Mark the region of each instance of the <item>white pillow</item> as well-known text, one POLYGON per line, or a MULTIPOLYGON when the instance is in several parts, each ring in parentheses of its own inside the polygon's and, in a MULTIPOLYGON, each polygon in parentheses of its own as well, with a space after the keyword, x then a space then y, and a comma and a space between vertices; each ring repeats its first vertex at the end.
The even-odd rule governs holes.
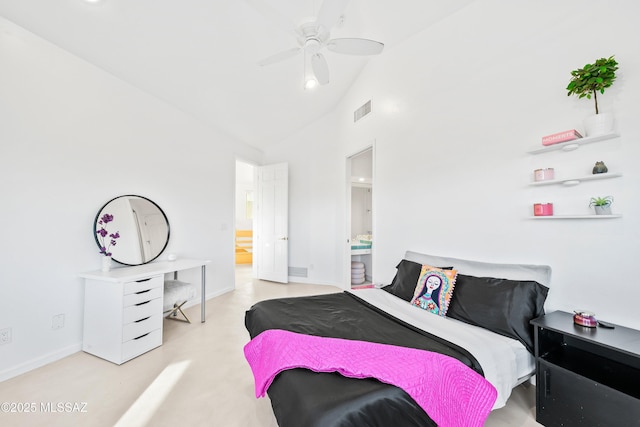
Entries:
POLYGON ((512 264, 507 264, 491 263, 447 257, 437 256, 408 251, 405 253, 405 259, 418 263, 434 266, 449 266, 454 268, 461 274, 479 277, 490 277, 517 280, 533 280, 549 288, 551 279, 551 267, 546 265, 512 264))

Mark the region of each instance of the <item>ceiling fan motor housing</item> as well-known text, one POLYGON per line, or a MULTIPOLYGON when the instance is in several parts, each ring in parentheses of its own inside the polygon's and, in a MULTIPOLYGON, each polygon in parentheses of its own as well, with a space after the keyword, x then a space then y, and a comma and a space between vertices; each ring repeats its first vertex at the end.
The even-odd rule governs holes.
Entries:
POLYGON ((305 51, 310 54, 315 54, 324 46, 329 39, 330 35, 329 31, 321 31, 321 28, 317 26, 313 21, 302 25, 300 28, 300 36, 298 42, 305 51))

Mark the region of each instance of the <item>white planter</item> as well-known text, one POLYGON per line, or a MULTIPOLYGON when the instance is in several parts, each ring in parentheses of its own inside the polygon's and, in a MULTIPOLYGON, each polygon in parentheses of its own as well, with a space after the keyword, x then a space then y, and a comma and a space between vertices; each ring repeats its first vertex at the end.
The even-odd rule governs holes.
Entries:
POLYGON ((585 136, 591 136, 602 135, 607 134, 613 132, 614 128, 614 119, 612 114, 606 113, 600 113, 587 117, 584 121, 585 132, 585 136))
POLYGON ((111 268, 112 258, 108 256, 102 256, 102 262, 101 271, 106 272, 110 271, 111 268))
POLYGON ((611 215, 611 206, 609 205, 605 206, 594 206, 595 211, 596 215, 611 215))

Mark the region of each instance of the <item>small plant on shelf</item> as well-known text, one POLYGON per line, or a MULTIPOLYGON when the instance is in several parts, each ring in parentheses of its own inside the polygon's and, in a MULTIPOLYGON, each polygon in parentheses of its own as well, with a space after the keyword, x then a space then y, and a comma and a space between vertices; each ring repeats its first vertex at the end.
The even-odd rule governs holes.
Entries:
POLYGON ((597 95, 598 92, 604 94, 606 88, 611 87, 616 78, 615 72, 618 68, 618 64, 612 55, 610 58, 601 58, 597 60, 592 64, 587 64, 582 68, 571 71, 572 78, 567 87, 568 95, 576 95, 580 98, 585 98, 590 99, 593 95, 595 106, 596 114, 599 114, 597 95))
POLYGON ((605 197, 592 197, 590 201, 590 207, 599 206, 610 206, 613 202, 613 197, 611 196, 607 196, 605 197))
POLYGON ((613 202, 613 196, 606 196, 604 197, 591 197, 589 207, 594 207, 596 214, 601 215, 606 215, 611 214, 611 205, 613 202))

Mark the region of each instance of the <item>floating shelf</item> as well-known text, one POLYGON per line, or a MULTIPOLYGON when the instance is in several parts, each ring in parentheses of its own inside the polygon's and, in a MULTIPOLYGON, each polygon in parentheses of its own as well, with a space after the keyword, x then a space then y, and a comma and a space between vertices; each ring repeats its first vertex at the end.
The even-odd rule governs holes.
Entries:
POLYGON ((619 137, 618 133, 613 132, 606 134, 588 137, 580 138, 573 140, 542 147, 543 148, 538 148, 528 151, 528 153, 533 154, 538 154, 546 152, 558 150, 567 151, 572 151, 576 149, 585 144, 603 141, 619 137))
POLYGON ((537 219, 535 220, 543 219, 547 220, 560 219, 606 219, 621 218, 622 216, 621 214, 603 215, 598 215, 593 214, 589 215, 562 215, 540 216, 531 216, 530 219, 537 219))
POLYGON ((584 181, 588 181, 608 179, 620 177, 623 175, 620 173, 602 173, 600 174, 587 175, 582 177, 562 179, 552 180, 539 181, 531 182, 530 185, 533 186, 558 185, 572 186, 577 185, 584 181))

